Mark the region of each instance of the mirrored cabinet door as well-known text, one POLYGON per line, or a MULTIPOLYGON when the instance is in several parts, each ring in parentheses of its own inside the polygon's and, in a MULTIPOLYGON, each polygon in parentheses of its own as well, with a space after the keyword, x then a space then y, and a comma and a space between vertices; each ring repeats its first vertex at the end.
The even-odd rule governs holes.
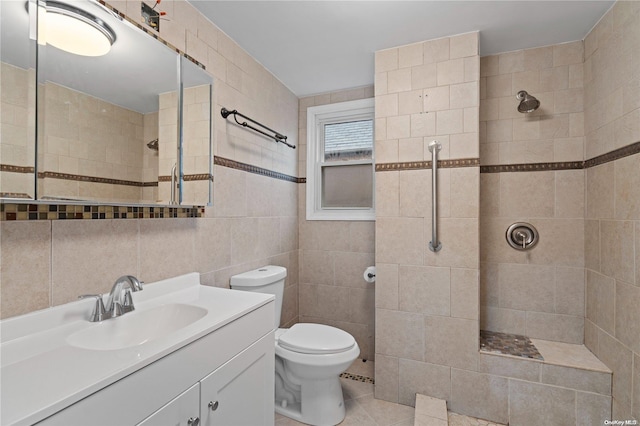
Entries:
POLYGON ((2 23, 1 80, 2 121, 0 151, 0 197, 30 199, 46 203, 65 202, 107 204, 208 205, 212 199, 212 169, 211 104, 213 85, 211 76, 203 69, 160 40, 153 37, 100 3, 90 0, 0 1, 2 23))
POLYGON ((0 1, 0 107, 1 114, 0 131, 0 198, 15 199, 32 199, 36 198, 35 185, 35 136, 36 86, 35 82, 36 44, 36 33, 35 20, 30 22, 29 8, 35 10, 36 2, 8 1, 0 1))
POLYGON ((213 81, 210 75, 188 59, 181 57, 181 81, 182 85, 181 110, 181 143, 180 147, 182 156, 180 180, 182 204, 205 205, 212 205, 212 175, 213 167, 212 160, 213 156, 212 135, 212 101, 213 81))
POLYGON ((114 203, 170 204, 171 200, 160 195, 158 189, 158 176, 170 172, 164 169, 159 147, 177 153, 179 69, 179 55, 96 2, 84 1, 57 2, 45 1, 39 14, 38 70, 38 191, 40 200, 96 201, 114 203), (69 31, 70 23, 58 30, 59 21, 73 16, 92 17, 104 34, 96 35, 106 46, 73 46, 58 38, 57 31, 69 31))

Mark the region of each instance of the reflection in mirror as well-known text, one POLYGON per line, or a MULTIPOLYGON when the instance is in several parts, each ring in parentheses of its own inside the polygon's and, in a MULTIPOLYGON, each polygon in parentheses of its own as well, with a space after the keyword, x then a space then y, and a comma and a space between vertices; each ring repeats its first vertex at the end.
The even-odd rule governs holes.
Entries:
POLYGON ((195 64, 183 57, 181 57, 181 73, 182 95, 181 101, 182 121, 182 163, 180 184, 182 188, 181 194, 182 199, 180 204, 211 205, 212 199, 212 160, 213 156, 212 147, 212 86, 213 82, 211 76, 195 64))
POLYGON ((161 162, 161 151, 172 152, 175 159, 177 150, 178 115, 177 92, 179 85, 179 55, 164 45, 94 1, 78 1, 66 1, 65 5, 79 9, 105 23, 113 32, 115 40, 106 54, 91 56, 72 53, 42 41, 58 16, 53 9, 61 3, 48 1, 45 9, 41 8, 38 20, 39 29, 37 82, 38 88, 38 198, 42 200, 76 200, 118 203, 171 204, 171 199, 158 192, 158 175, 170 175, 171 164, 161 162))
POLYGON ((36 51, 35 34, 30 34, 31 28, 35 33, 35 25, 31 26, 27 9, 36 7, 34 2, 27 3, 20 1, 0 1, 0 110, 2 111, 0 129, 0 198, 35 199, 35 114, 36 97, 35 84, 35 65, 36 51))

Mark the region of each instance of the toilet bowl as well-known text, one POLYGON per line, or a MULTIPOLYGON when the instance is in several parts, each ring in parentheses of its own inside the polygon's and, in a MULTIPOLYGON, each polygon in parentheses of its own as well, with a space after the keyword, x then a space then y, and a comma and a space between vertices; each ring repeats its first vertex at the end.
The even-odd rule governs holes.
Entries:
POLYGON ((276 328, 279 326, 286 269, 278 266, 267 266, 231 277, 231 289, 272 294, 276 295, 275 346, 276 361, 275 394, 275 412, 301 422, 313 425, 335 425, 341 422, 345 416, 344 401, 339 377, 359 355, 360 351, 355 339, 348 333, 337 328, 321 324, 305 323, 294 324, 290 329, 276 328))

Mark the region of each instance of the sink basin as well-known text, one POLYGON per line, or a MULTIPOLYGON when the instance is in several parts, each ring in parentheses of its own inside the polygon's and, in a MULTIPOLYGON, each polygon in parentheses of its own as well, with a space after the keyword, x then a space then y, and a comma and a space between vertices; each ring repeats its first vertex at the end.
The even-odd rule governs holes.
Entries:
POLYGON ((72 346, 84 349, 95 350, 119 350, 143 344, 168 335, 193 323, 204 317, 208 313, 207 309, 191 305, 174 303, 158 306, 147 310, 131 312, 119 317, 107 320, 85 329, 72 334, 67 338, 67 342, 72 346))

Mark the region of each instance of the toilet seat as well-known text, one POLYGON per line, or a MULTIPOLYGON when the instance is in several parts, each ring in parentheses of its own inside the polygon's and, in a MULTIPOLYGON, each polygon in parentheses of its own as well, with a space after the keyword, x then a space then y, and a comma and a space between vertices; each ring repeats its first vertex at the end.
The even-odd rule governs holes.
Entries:
POLYGON ((337 328, 320 324, 304 323, 297 323, 287 330, 278 330, 276 336, 278 343, 282 348, 295 352, 305 354, 335 354, 344 352, 353 348, 356 343, 354 338, 348 333, 337 328))

